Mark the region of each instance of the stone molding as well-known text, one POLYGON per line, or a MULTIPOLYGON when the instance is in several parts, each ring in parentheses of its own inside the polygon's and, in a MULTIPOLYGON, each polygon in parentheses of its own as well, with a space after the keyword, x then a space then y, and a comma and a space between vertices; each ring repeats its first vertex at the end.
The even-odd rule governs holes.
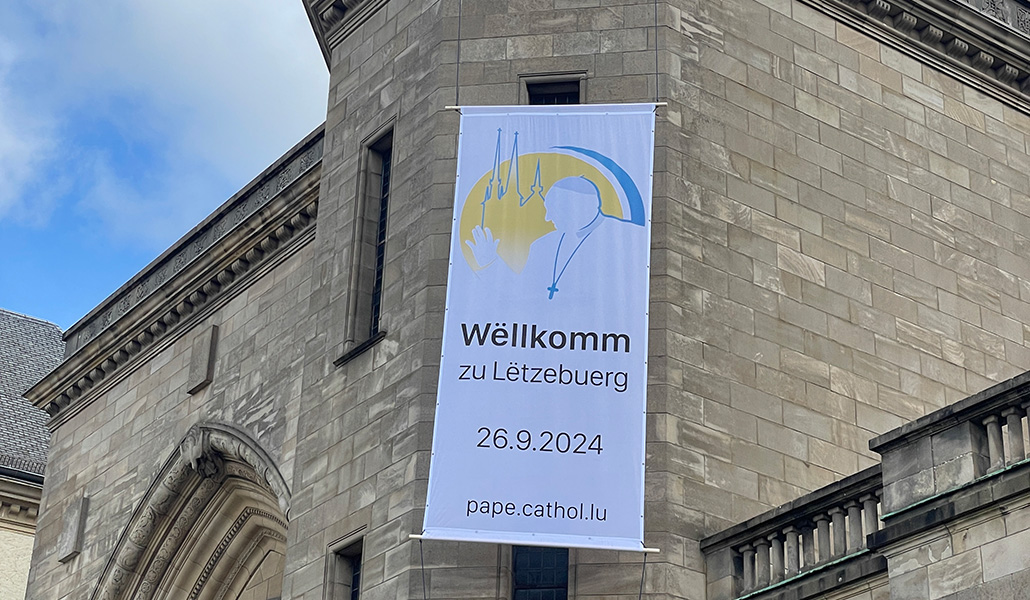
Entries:
POLYGON ((997 99, 1023 111, 1030 112, 1030 8, 1017 0, 971 0, 967 3, 956 0, 800 0, 816 9, 997 99))
POLYGON ((222 206, 121 288, 68 330, 65 334, 65 358, 69 357, 101 334, 116 321, 141 303, 189 265, 200 258, 216 243, 237 229, 254 214, 321 162, 323 151, 323 132, 321 126, 249 185, 222 206))
POLYGON ((313 237, 321 172, 322 134, 321 129, 283 158, 281 168, 271 168, 268 176, 230 201, 78 324, 68 335, 76 339, 95 322, 105 323, 104 329, 73 351, 58 368, 26 392, 26 398, 51 415, 50 427, 55 430, 119 378, 111 375, 129 372, 126 367, 146 359, 159 341, 185 331, 243 285, 284 259, 313 237), (139 302, 119 312, 127 290, 149 290, 140 296, 139 302), (182 257, 182 268, 175 268, 182 257))
POLYGON ((307 11, 312 28, 322 50, 327 66, 330 66, 332 48, 351 33, 374 13, 387 4, 388 0, 305 0, 304 4, 307 11))
MULTIPOLYGON (((248 481, 260 487, 276 500, 283 515, 289 515, 291 494, 284 478, 269 455, 246 433, 230 425, 217 423, 199 423, 192 426, 159 473, 121 534, 113 552, 92 595, 91 600, 119 600, 130 597, 141 600, 152 598, 177 552, 219 489, 232 477, 248 481)), ((266 511, 250 515, 265 516, 285 530, 287 520, 266 511)))
MULTIPOLYGON (((236 519, 233 524, 223 537, 206 563, 187 600, 197 600, 210 580, 211 576, 231 545, 255 516, 274 522, 285 530, 286 522, 269 512, 253 507, 246 507, 236 519)), ((244 560, 252 556, 255 549, 267 538, 280 542, 285 543, 287 538, 279 532, 263 528, 257 536, 248 542, 246 550, 241 553, 242 559, 234 563, 229 574, 222 583, 216 596, 217 600, 224 598, 230 585, 244 566, 244 560)))
POLYGON ((35 533, 43 484, 12 476, 0 471, 0 530, 7 530, 30 535, 35 533))

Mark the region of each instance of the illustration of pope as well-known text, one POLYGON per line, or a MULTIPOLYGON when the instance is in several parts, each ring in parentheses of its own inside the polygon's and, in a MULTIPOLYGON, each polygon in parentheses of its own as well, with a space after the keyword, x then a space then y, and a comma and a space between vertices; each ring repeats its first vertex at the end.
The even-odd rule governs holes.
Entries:
MULTIPOLYGON (((553 185, 544 197, 545 219, 554 226, 554 230, 534 241, 530 247, 528 260, 521 271, 521 276, 540 281, 541 288, 552 300, 561 290, 562 281, 577 281, 603 271, 604 243, 616 232, 608 231, 624 224, 622 220, 605 214, 602 210, 601 194, 596 184, 583 176, 562 178, 553 185)), ((494 237, 489 227, 478 225, 472 231, 473 239, 466 242, 480 268, 484 270, 501 263, 510 274, 516 271, 507 267, 497 251, 500 239, 494 237)))

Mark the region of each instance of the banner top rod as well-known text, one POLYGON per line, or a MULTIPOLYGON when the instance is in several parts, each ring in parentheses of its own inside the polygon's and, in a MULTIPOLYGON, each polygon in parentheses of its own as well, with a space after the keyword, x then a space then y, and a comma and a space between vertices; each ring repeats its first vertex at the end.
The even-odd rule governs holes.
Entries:
MULTIPOLYGON (((449 110, 460 111, 463 106, 453 105, 447 105, 442 108, 445 110, 449 110)), ((658 102, 651 102, 647 104, 652 104, 657 107, 664 107, 668 106, 668 102, 662 101, 658 102)), ((583 105, 586 106, 591 106, 589 105, 583 105)))

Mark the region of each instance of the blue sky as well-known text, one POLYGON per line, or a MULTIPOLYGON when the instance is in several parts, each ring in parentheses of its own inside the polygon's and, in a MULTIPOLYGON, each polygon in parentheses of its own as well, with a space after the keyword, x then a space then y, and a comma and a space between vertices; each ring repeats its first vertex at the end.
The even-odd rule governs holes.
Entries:
POLYGON ((67 329, 325 119, 328 73, 300 0, 90 0, 0 0, 0 307, 51 321, 67 329))

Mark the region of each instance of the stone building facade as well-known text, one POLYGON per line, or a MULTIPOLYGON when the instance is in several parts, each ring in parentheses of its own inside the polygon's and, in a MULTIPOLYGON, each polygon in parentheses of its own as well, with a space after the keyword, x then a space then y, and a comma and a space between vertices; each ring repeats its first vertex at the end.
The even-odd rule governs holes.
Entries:
MULTIPOLYGON (((647 560, 642 589, 651 598, 719 599, 750 591, 850 597, 938 598, 966 588, 903 587, 908 569, 885 582, 882 563, 852 563, 846 591, 796 585, 801 566, 833 563, 827 545, 791 573, 791 558, 823 532, 781 537, 808 509, 869 516, 870 531, 830 517, 827 532, 889 562, 920 545, 893 518, 910 498, 917 473, 938 473, 944 462, 907 472, 880 450, 905 446, 888 433, 926 415, 940 420, 914 439, 933 439, 953 406, 980 405, 996 395, 964 399, 1030 369, 1030 153, 1030 97, 1023 90, 1030 74, 1030 7, 1016 1, 693 0, 304 0, 331 74, 326 122, 67 332, 66 360, 28 395, 51 414, 51 454, 30 581, 31 598, 340 598, 357 588, 366 598, 511 598, 519 581, 510 546, 409 540, 420 529, 425 499, 445 294, 458 117, 447 104, 524 104, 546 84, 562 84, 583 102, 648 102, 658 89, 652 242, 645 543, 663 551, 647 560), (767 543, 752 544, 756 515, 767 543), (762 563, 773 568, 760 591, 762 563)), ((635 596, 641 591, 641 555, 570 549, 566 593, 577 598, 635 596)), ((966 446, 943 462, 979 456, 994 427, 972 419, 966 446)), ((989 453, 969 462, 967 489, 995 471, 989 453)), ((1019 532, 988 524, 977 543, 985 546, 1019 532)))

